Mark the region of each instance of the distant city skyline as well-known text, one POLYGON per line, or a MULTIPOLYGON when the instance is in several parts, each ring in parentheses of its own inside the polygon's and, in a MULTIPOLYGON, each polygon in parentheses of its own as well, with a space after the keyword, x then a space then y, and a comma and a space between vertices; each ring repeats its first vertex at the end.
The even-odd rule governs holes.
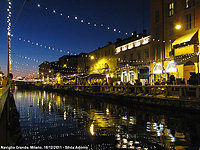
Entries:
MULTIPOLYGON (((143 1, 135 1, 131 0, 121 1, 94 1, 90 0, 86 1, 76 0, 78 1, 71 0, 67 1, 61 0, 59 2, 54 0, 48 0, 48 4, 45 0, 37 0, 32 3, 31 1, 27 1, 23 7, 24 0, 20 0, 17 2, 10 0, 12 7, 10 10, 12 14, 11 19, 11 35, 11 48, 12 68, 11 72, 16 76, 21 75, 16 72, 22 73, 23 77, 27 74, 37 74, 39 64, 45 61, 57 61, 60 56, 71 54, 78 54, 82 52, 88 53, 106 45, 107 45, 108 41, 115 42, 117 38, 125 38, 130 37, 132 32, 142 33, 143 27, 143 7, 144 5, 144 29, 146 29, 149 36, 150 32, 150 0, 144 0, 145 4, 143 5, 143 1)), ((0 1, 0 11, 1 25, 0 30, 1 34, 0 47, 1 51, 0 66, 4 74, 6 74, 7 66, 7 31, 8 1, 0 1)))

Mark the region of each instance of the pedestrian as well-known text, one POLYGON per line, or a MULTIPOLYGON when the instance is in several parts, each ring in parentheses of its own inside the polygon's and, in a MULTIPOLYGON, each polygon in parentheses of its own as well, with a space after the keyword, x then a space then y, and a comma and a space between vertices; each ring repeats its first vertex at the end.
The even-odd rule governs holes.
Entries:
POLYGON ((156 83, 155 81, 155 85, 160 85, 160 83, 159 78, 156 83))
POLYGON ((171 75, 170 78, 170 84, 174 85, 175 83, 175 79, 174 75, 171 75))
POLYGON ((185 82, 185 78, 183 78, 181 82, 181 84, 185 84, 183 85, 187 84, 185 82))

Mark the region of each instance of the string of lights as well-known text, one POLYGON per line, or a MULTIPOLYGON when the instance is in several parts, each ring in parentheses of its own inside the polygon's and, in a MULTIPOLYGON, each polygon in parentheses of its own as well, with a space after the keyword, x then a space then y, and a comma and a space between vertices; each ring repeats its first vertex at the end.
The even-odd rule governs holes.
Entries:
MULTIPOLYGON (((153 63, 156 63, 156 61, 151 61, 153 62, 148 62, 141 64, 140 64, 136 66, 125 66, 121 68, 115 68, 115 73, 128 67, 129 68, 131 69, 143 67, 149 65, 153 63)), ((84 69, 72 67, 64 67, 58 66, 64 70, 58 69, 60 70, 53 70, 56 71, 61 71, 69 73, 73 73, 77 72, 77 69, 83 70, 81 71, 85 73, 89 72, 84 70, 84 69), (69 71, 64 69, 68 69, 66 68, 73 69, 73 71, 71 70, 69 71)), ((191 53, 193 54, 189 54, 181 56, 175 57, 175 59, 182 59, 178 61, 176 61, 176 64, 183 63, 181 62, 189 59, 198 55, 198 53, 191 53)), ((19 66, 14 65, 15 71, 20 73, 24 73, 24 74, 28 72, 29 72, 29 76, 33 74, 38 74, 38 72, 30 69, 30 70, 23 68, 17 67, 19 66), (26 71, 23 71, 24 70, 26 71), (33 73, 30 73, 31 72, 33 73)), ((28 66, 30 65, 27 64, 22 64, 18 62, 14 62, 17 64, 28 66)), ((85 76, 77 76, 80 78, 85 78, 89 76, 89 75, 85 76)), ((41 69, 50 71, 46 68, 39 68, 41 69)), ((72 77, 67 77, 67 79, 70 79, 74 77, 74 76, 72 77)), ((34 66, 33 66, 33 68, 38 68, 34 66)), ((168 59, 171 60, 175 60, 173 59, 168 59)), ((114 69, 113 67, 112 69, 114 69)))
POLYGON ((7 32, 8 40, 8 65, 7 63, 8 67, 8 71, 7 69, 8 73, 8 75, 11 71, 11 61, 12 63, 11 54, 11 37, 10 39, 11 31, 11 15, 12 13, 11 12, 12 4, 10 0, 8 0, 8 6, 7 13, 8 11, 7 21, 8 25, 7 29, 8 33, 7 32))
POLYGON ((13 65, 13 70, 16 77, 21 76, 26 77, 30 76, 34 77, 38 77, 38 73, 39 75, 38 71, 33 70, 19 67, 20 66, 13 65))
POLYGON ((26 57, 28 56, 19 55, 15 53, 13 53, 15 56, 25 59, 33 61, 37 63, 41 63, 42 62, 34 58, 26 57))
MULTIPOLYGON (((119 69, 114 72, 116 72, 120 70, 128 67, 129 68, 133 68, 131 69, 135 68, 139 68, 152 64, 156 63, 156 61, 152 61, 150 62, 146 62, 142 64, 138 64, 137 66, 133 66, 129 65, 129 66, 124 65, 124 67, 120 68, 119 69)), ((192 53, 194 54, 189 54, 181 56, 176 57, 175 59, 181 59, 182 60, 175 62, 178 64, 185 60, 187 60, 193 57, 199 55, 196 53, 192 53)), ((86 72, 88 72, 81 68, 68 67, 66 68, 70 68, 74 70, 80 69, 80 71, 86 72)), ((60 70, 54 70, 56 71, 75 72, 77 71, 72 71, 60 70)), ((168 59, 165 59, 169 61, 175 60, 171 58, 168 59)), ((110 68, 109 70, 118 69, 116 68, 110 68)), ((65 67, 60 66, 60 68, 64 69, 65 67)), ((46 68, 42 68, 40 69, 47 70, 46 68)))
MULTIPOLYGON (((130 66, 128 67, 137 68, 142 67, 148 65, 153 64, 151 63, 155 63, 163 60, 155 60, 148 62, 139 61, 135 61, 121 60, 121 62, 131 63, 132 62, 138 62, 136 63, 144 62, 141 64, 139 64, 135 66, 130 66)), ((179 56, 172 58, 166 58, 165 61, 169 61, 178 59, 182 59, 179 62, 179 63, 183 61, 191 58, 198 55, 197 53, 191 53, 193 54, 188 54, 180 56, 179 56)), ((65 68, 66 69, 71 69, 75 70, 80 69, 80 71, 84 71, 85 70, 81 68, 71 67, 65 67, 61 65, 57 64, 59 65, 55 65, 55 67, 59 67, 60 69, 58 70, 54 70, 57 71, 65 71, 65 68), (63 70, 60 70, 62 68, 63 70)), ((21 58, 30 60, 41 63, 42 62, 36 59, 34 59, 24 56, 13 53, 17 56, 21 58)), ((119 59, 107 59, 110 61, 114 61, 119 59)), ((116 69, 114 68, 110 68, 110 70, 116 69)), ((27 64, 22 64, 27 66, 29 65, 27 64)), ((38 68, 35 66, 33 66, 33 68, 38 68)), ((47 68, 40 68, 44 70, 47 68)), ((73 71, 67 71, 65 72, 72 72, 73 71)), ((74 70, 73 73, 74 72, 75 72, 74 70)))
POLYGON ((57 14, 64 17, 68 19, 71 19, 79 21, 81 23, 85 23, 94 27, 99 27, 109 30, 127 35, 134 35, 134 33, 125 32, 125 31, 114 28, 109 26, 105 26, 105 25, 101 23, 97 24, 99 23, 94 23, 90 21, 88 21, 84 19, 82 19, 77 16, 69 15, 54 9, 52 9, 43 5, 36 3, 30 0, 28 0, 26 1, 35 5, 39 8, 43 8, 44 10, 52 13, 57 14))
POLYGON ((27 74, 27 70, 29 72, 39 72, 31 69, 22 68, 18 66, 14 65, 12 66, 21 70, 19 71, 23 70, 21 71, 26 70, 26 72, 27 74))
POLYGON ((37 71, 31 72, 28 70, 22 70, 22 68, 18 68, 15 66, 13 66, 14 76, 14 78, 16 78, 20 76, 23 77, 33 76, 34 78, 39 76, 38 75, 39 73, 37 71))
POLYGON ((11 36, 16 38, 20 41, 26 42, 30 44, 34 45, 47 49, 54 51, 60 52, 61 53, 65 53, 73 55, 73 53, 71 53, 71 52, 60 49, 45 45, 46 44, 39 44, 39 42, 34 42, 30 40, 27 40, 25 39, 12 34, 11 36))
MULTIPOLYGON (((163 41, 159 39, 154 39, 153 37, 152 41, 155 42, 160 42, 167 43, 165 42, 173 43, 173 41, 171 40, 166 41, 166 40, 163 41)), ((187 44, 187 42, 183 42, 185 43, 180 43, 179 45, 183 44, 185 46, 191 46, 191 44, 187 44)), ((198 43, 197 46, 198 47, 199 47, 198 43)), ((194 45, 193 44, 193 46, 194 46, 194 45)))
POLYGON ((23 76, 21 75, 25 76, 33 74, 37 75, 39 73, 36 71, 31 72, 30 70, 21 70, 24 69, 16 66, 13 66, 13 70, 15 77, 19 76, 23 76))
MULTIPOLYGON (((66 53, 66 51, 57 49, 49 46, 46 46, 42 44, 36 43, 38 42, 33 42, 29 40, 26 40, 20 37, 14 36, 14 37, 18 38, 19 41, 22 41, 30 43, 35 45, 38 46, 46 48, 53 50, 56 50, 57 51, 66 53)), ((119 61, 124 62, 128 62, 132 63, 130 62, 136 63, 140 63, 144 61, 142 60, 122 60, 122 59, 119 61)), ((173 58, 176 59, 187 56, 188 55, 188 56, 192 54, 187 54, 186 55, 175 57, 173 58)), ((104 58, 105 60, 114 61, 118 60, 118 58, 112 59, 108 58, 110 59, 104 58)), ((159 60, 152 60, 152 62, 158 61, 162 61, 162 59, 157 59, 159 60)), ((90 55, 84 55, 81 57, 90 57, 90 55)), ((94 59, 99 60, 103 58, 97 58, 97 57, 94 59)), ((167 58, 164 60, 168 60, 172 58, 167 58)), ((67 53, 69 54, 70 52, 68 51, 67 53)), ((74 54, 77 55, 79 54, 74 54)), ((72 52, 71 54, 73 54, 72 52)))
POLYGON ((11 11, 12 5, 11 7, 12 4, 10 0, 8 0, 8 10, 7 8, 8 14, 7 18, 8 28, 7 26, 8 35, 10 35, 11 31, 11 11))
POLYGON ((28 66, 32 67, 36 69, 39 68, 37 66, 33 66, 29 64, 19 63, 21 62, 16 62, 12 61, 13 63, 24 66, 28 66))

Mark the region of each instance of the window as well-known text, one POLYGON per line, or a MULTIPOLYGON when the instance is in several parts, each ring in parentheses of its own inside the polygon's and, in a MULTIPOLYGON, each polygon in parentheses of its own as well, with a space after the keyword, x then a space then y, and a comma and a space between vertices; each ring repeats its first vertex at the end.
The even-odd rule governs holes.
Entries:
POLYGON ((110 49, 108 49, 108 56, 110 56, 110 49))
POLYGON ((155 11, 155 23, 158 23, 159 21, 159 10, 155 11))
POLYGON ((133 53, 130 53, 130 61, 133 61, 133 53))
POLYGON ((102 50, 101 55, 103 58, 104 56, 104 52, 102 50))
POLYGON ((173 2, 169 4, 169 9, 168 7, 169 11, 169 17, 174 15, 174 3, 173 2))
POLYGON ((185 9, 187 9, 191 7, 192 5, 192 0, 185 0, 185 9))
POLYGON ((158 40, 160 39, 160 27, 156 27, 158 28, 155 28, 155 39, 158 40))
POLYGON ((192 25, 192 17, 191 13, 187 15, 186 16, 186 27, 187 31, 189 29, 191 29, 192 25))
POLYGON ((140 53, 136 54, 138 55, 138 60, 142 59, 141 58, 141 54, 140 53))
POLYGON ((155 60, 155 45, 153 45, 153 50, 152 55, 152 59, 155 60))
POLYGON ((124 54, 122 57, 123 57, 123 62, 125 62, 126 58, 124 54))
POLYGON ((161 44, 157 45, 157 59, 160 59, 161 57, 161 45, 159 45, 161 44))
POLYGON ((105 56, 107 56, 107 50, 105 50, 105 56))
POLYGON ((145 50, 145 58, 148 59, 149 57, 149 51, 147 50, 145 50))
MULTIPOLYGON (((113 56, 115 53, 115 49, 113 47, 111 51, 112 53, 113 56)), ((120 49, 120 51, 121 51, 121 50, 120 49)))
POLYGON ((171 21, 169 24, 169 35, 173 35, 174 33, 174 27, 175 29, 174 25, 174 21, 171 21))

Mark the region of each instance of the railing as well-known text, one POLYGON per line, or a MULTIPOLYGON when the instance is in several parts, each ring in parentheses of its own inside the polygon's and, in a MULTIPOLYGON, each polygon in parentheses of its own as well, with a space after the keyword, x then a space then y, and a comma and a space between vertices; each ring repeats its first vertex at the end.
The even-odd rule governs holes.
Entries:
MULTIPOLYGON (((125 85, 118 85, 114 86, 110 85, 42 85, 43 88, 55 89, 64 90, 68 90, 84 92, 89 92, 108 93, 114 93, 118 94, 122 93, 126 94, 145 95, 153 96, 160 95, 164 96, 165 98, 174 96, 179 97, 184 97, 186 96, 200 98, 200 85, 152 85, 154 86, 149 85, 145 86, 125 85)), ((36 86, 40 86, 41 88, 41 84, 36 86)), ((34 84, 30 84, 28 85, 32 85, 34 84)))
POLYGON ((8 129, 9 125, 9 98, 10 90, 10 86, 8 86, 0 88, 0 136, 1 134, 0 139, 0 145, 7 145, 9 141, 9 133, 8 129))
POLYGON ((87 86, 81 85, 65 85, 63 86, 59 85, 53 86, 55 87, 49 86, 49 87, 57 89, 69 90, 86 92, 90 92, 107 93, 114 93, 118 94, 123 93, 132 94, 139 95, 137 94, 144 95, 150 95, 154 96, 158 95, 162 95, 167 98, 168 97, 172 96, 176 96, 181 97, 190 96, 198 98, 200 97, 200 86, 186 85, 163 85, 145 86, 137 86, 125 85, 123 86, 119 85, 115 86, 107 85, 99 85, 101 86, 95 85, 91 85, 87 86))

